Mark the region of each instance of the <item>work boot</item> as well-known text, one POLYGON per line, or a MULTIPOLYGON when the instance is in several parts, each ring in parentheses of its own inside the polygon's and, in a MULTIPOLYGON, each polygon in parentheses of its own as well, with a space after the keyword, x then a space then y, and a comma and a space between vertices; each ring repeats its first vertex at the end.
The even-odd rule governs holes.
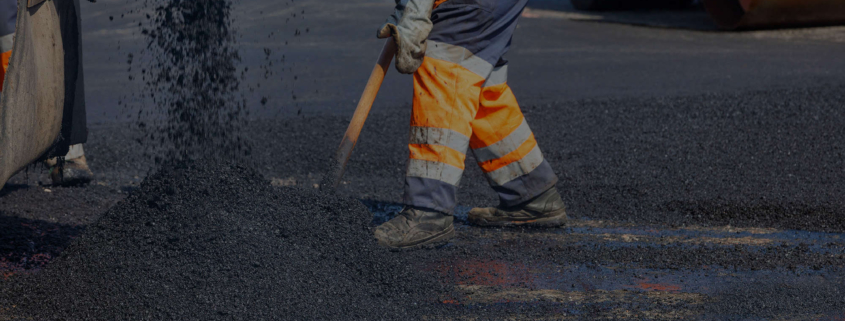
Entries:
POLYGON ((469 212, 468 221, 475 225, 489 227, 538 227, 543 228, 560 227, 566 225, 567 217, 564 204, 556 188, 552 188, 529 201, 512 207, 500 207, 474 208, 469 212))
POLYGON ((399 249, 417 247, 444 242, 454 237, 455 234, 453 222, 453 216, 442 212, 426 210, 418 208, 406 207, 399 215, 377 227, 374 232, 375 237, 381 245, 392 248, 399 249))
POLYGON ((45 163, 50 167, 50 175, 54 185, 69 186, 73 186, 87 183, 91 181, 93 177, 93 173, 88 166, 81 143, 72 146, 62 162, 57 158, 48 159, 45 163))

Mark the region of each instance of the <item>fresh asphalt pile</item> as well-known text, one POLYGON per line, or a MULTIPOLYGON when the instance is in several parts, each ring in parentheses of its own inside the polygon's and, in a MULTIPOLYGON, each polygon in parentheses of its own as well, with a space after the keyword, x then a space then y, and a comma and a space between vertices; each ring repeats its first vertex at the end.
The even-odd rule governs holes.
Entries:
POLYGON ((419 269, 406 257, 381 248, 373 241, 370 229, 371 215, 357 200, 324 195, 312 190, 274 187, 254 170, 229 163, 204 162, 167 166, 145 180, 139 189, 107 212, 43 271, 11 282, 0 281, 0 307, 16 307, 7 314, 39 320, 176 320, 249 319, 326 320, 355 319, 416 320, 423 314, 432 315, 431 307, 445 291, 434 277, 419 269))

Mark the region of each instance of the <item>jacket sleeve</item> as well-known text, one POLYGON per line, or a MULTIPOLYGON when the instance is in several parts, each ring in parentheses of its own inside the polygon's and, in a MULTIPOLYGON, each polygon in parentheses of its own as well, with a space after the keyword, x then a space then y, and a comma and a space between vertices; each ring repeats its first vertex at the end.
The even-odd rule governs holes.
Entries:
POLYGON ((426 47, 426 40, 433 27, 430 17, 434 6, 434 0, 396 0, 396 6, 393 14, 388 18, 386 22, 378 31, 377 36, 380 38, 387 38, 392 36, 397 46, 396 63, 396 67, 399 72, 407 74, 414 73, 420 66, 425 55, 426 47))

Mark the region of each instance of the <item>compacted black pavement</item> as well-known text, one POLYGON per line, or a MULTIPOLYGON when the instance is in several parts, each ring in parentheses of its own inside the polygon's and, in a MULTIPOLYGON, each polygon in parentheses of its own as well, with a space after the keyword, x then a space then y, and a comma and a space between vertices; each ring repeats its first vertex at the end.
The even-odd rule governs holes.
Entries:
MULTIPOLYGON (((741 94, 632 99, 586 100, 523 108, 542 148, 562 180, 558 185, 573 221, 569 227, 557 230, 515 230, 481 229, 465 225, 465 210, 470 206, 495 204, 495 197, 470 158, 459 196, 459 238, 442 248, 392 254, 397 260, 408 260, 454 290, 450 297, 435 297, 456 319, 478 314, 518 318, 605 317, 673 319, 704 315, 710 318, 837 318, 843 313, 843 212, 841 156, 845 119, 840 114, 842 87, 828 86, 814 88, 750 92, 741 94)), ((32 238, 26 247, 12 241, 16 260, 52 255, 82 233, 83 227, 105 210, 101 203, 122 198, 125 193, 151 193, 133 186, 134 174, 149 163, 122 163, 123 158, 142 159, 133 145, 117 146, 109 141, 131 138, 131 131, 119 125, 93 128, 89 151, 98 179, 90 186, 78 188, 53 188, 49 194, 36 181, 38 175, 30 174, 28 186, 23 176, 0 198, 4 205, 3 216, 20 222, 15 232, 31 233, 30 220, 56 226, 43 229, 56 239, 32 238), (62 202, 77 195, 105 195, 98 201, 62 207, 62 202), (40 195, 48 201, 25 209, 19 202, 40 195)), ((347 119, 339 116, 309 117, 252 123, 246 134, 256 143, 248 165, 262 173, 268 184, 313 189, 327 163, 326 146, 334 147, 347 119)), ((402 208, 395 204, 401 192, 408 112, 372 114, 339 193, 358 198, 376 214, 374 221, 379 223, 402 208)), ((38 270, 42 265, 19 265, 6 268, 7 282, 15 282, 21 272, 38 270)))
MULTIPOLYGON (((34 316, 51 319, 100 313, 100 318, 154 319, 171 315, 173 318, 234 319, 239 317, 301 319, 350 315, 394 320, 396 316, 431 319, 796 319, 837 320, 845 317, 845 117, 838 28, 730 34, 574 22, 565 19, 526 18, 517 32, 510 81, 545 155, 561 179, 558 185, 573 221, 561 230, 482 229, 466 225, 466 209, 497 202, 471 155, 459 190, 458 238, 444 246, 420 251, 389 252, 367 243, 368 228, 397 214, 402 189, 410 108, 408 78, 393 73, 368 120, 337 196, 318 195, 314 190, 350 118, 352 100, 364 85, 358 80, 369 70, 378 41, 351 46, 362 23, 383 19, 376 10, 390 1, 357 2, 322 6, 314 1, 280 6, 253 0, 235 9, 255 13, 256 18, 240 25, 242 64, 278 72, 254 91, 247 76, 242 86, 259 98, 268 91, 278 92, 257 109, 240 134, 252 146, 250 155, 216 174, 226 174, 213 186, 214 169, 173 167, 141 184, 159 166, 145 152, 149 132, 123 120, 127 109, 100 103, 85 151, 96 177, 87 187, 64 188, 44 185, 50 180, 38 165, 15 177, 0 191, 0 320, 34 316), (267 51, 255 40, 258 21, 276 21, 280 30, 300 29, 289 45, 267 51), (280 275, 295 267, 315 266, 312 281, 301 271, 291 274, 301 286, 291 287, 280 275), (270 237, 280 227, 296 230, 285 242, 270 237), (268 57, 287 55, 283 67, 269 68, 268 57), (21 289, 50 289, 64 283, 62 291, 38 291, 19 296, 21 289), (300 255, 301 261, 281 264, 280 258, 300 255), (214 242, 231 241, 231 247, 211 248, 214 242), (190 234, 198 238, 177 241, 174 235, 190 234), (130 271, 144 277, 120 281, 130 271), (230 229, 212 229, 223 218, 230 229), (36 312, 32 307, 50 301, 50 307, 36 312), (148 257, 132 257, 132 246, 148 257), (208 222, 211 225, 191 226, 186 221, 208 222), (338 77, 338 66, 352 66, 338 77), (92 299, 112 292, 108 301, 92 299), (127 240, 115 235, 125 227, 127 240), (336 291, 349 288, 349 299, 336 291), (349 249, 335 243, 349 239, 349 249), (373 296, 374 293, 393 293, 392 297, 373 296), (287 17, 287 25, 271 17, 287 17)), ((87 4, 91 25, 106 28, 109 14, 129 31, 135 24, 121 20, 116 0, 87 4)), ((124 36, 117 62, 90 63, 94 75, 125 74, 129 33, 105 33, 106 38, 124 36)), ((120 86, 94 79, 93 93, 119 92, 120 86)), ((283 41, 285 37, 260 33, 262 41, 283 41)), ((93 56, 107 55, 105 50, 94 51, 93 56)))

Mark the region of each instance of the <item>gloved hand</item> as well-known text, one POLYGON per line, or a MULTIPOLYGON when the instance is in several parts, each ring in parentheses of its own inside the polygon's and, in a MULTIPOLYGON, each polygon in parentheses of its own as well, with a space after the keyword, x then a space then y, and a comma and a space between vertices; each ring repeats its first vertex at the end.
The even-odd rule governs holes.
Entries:
POLYGON ((425 55, 426 47, 426 40, 433 26, 430 16, 434 6, 434 0, 396 0, 395 12, 388 18, 386 23, 378 29, 377 38, 386 38, 392 36, 397 46, 396 61, 396 67, 399 72, 407 74, 412 74, 419 68, 425 55))

